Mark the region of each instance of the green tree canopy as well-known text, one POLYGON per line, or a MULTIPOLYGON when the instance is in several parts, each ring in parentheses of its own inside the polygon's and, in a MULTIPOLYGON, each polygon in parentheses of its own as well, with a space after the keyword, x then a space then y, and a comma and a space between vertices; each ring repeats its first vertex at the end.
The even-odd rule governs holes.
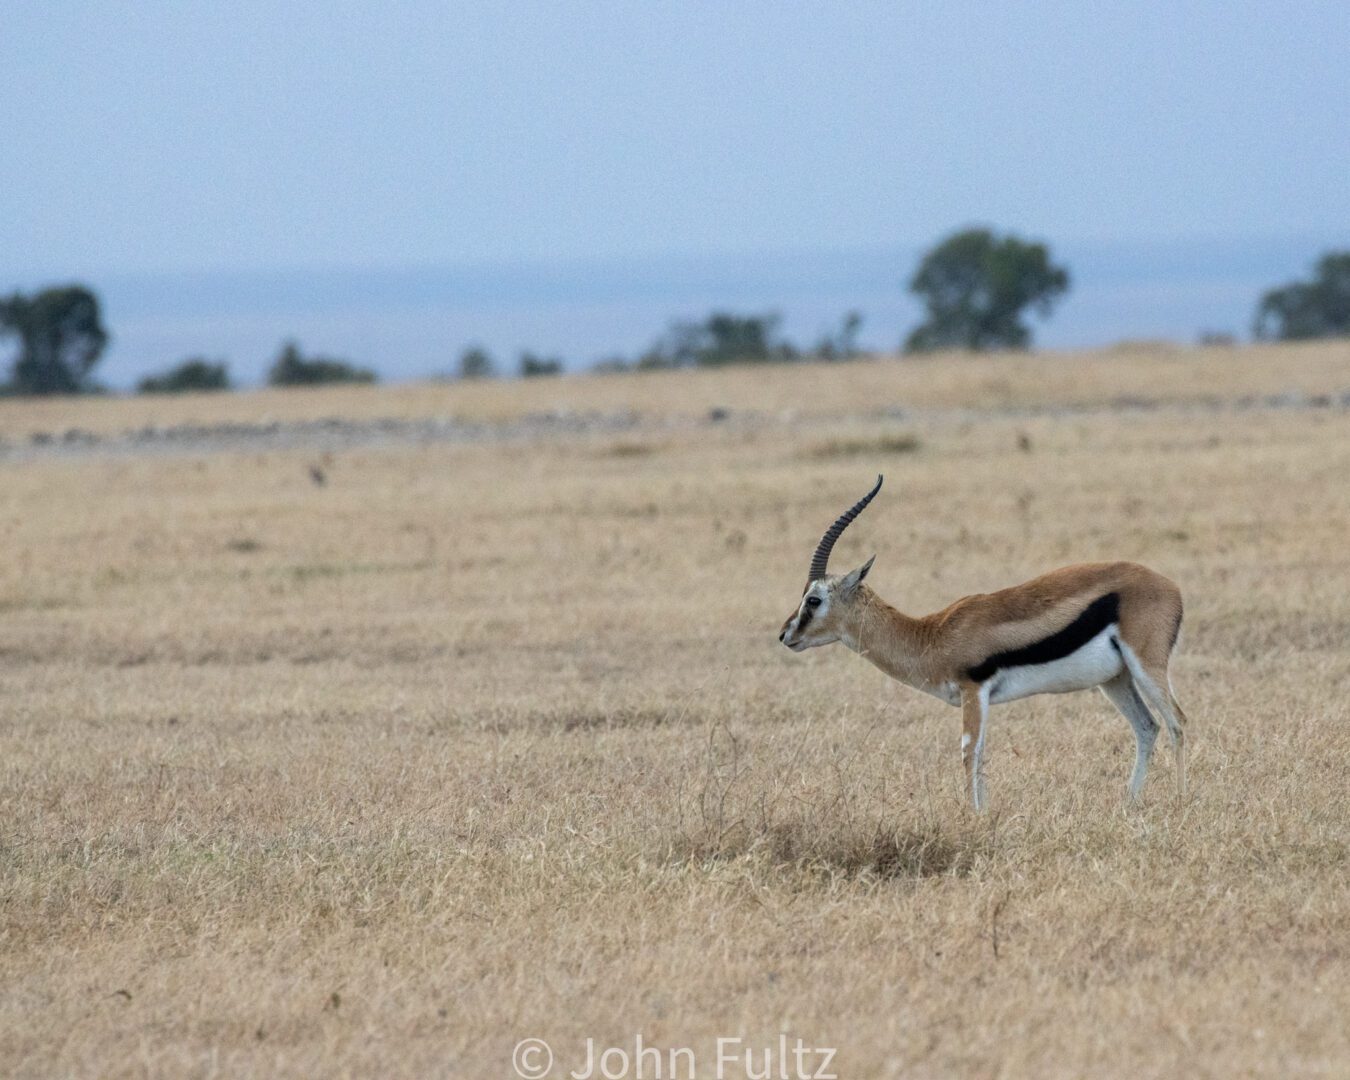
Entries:
POLYGON ((923 299, 928 317, 909 336, 905 344, 906 351, 928 351, 946 348, 979 350, 1028 347, 1032 334, 1021 318, 1028 306, 1045 317, 1069 287, 1069 274, 1064 268, 1053 264, 1045 244, 1024 241, 1012 235, 998 236, 986 228, 971 228, 949 236, 923 258, 908 288, 923 299))
POLYGON ((1313 280, 1304 282, 1295 282, 1267 292, 1259 302, 1254 325, 1254 334, 1260 340, 1298 340, 1350 336, 1350 251, 1326 253, 1316 265, 1313 280))
POLYGON ((778 334, 780 318, 776 313, 761 315, 739 315, 727 312, 714 312, 701 322, 676 322, 667 333, 639 362, 639 367, 721 366, 732 363, 795 359, 798 351, 778 334))
POLYGON ((17 293, 0 301, 0 337, 17 336, 19 348, 11 373, 11 390, 23 394, 69 394, 83 392, 92 388, 89 377, 110 337, 102 324, 98 300, 92 291, 80 284, 45 289, 30 297, 17 293))
POLYGON ((374 383, 377 377, 372 370, 355 366, 345 361, 319 356, 305 358, 296 342, 287 342, 268 373, 268 385, 280 387, 307 386, 336 383, 374 383))
POLYGON ((496 374, 496 366, 490 353, 482 346, 473 345, 465 349, 459 358, 458 371, 460 379, 468 379, 491 378, 496 374))
POLYGON ((138 384, 138 392, 144 394, 179 393, 202 391, 222 391, 231 388, 226 362, 214 362, 201 358, 193 357, 162 373, 145 377, 138 384))
POLYGON ((530 377, 553 376, 561 374, 564 365, 560 357, 542 357, 527 351, 521 354, 519 364, 519 370, 522 377, 530 377))

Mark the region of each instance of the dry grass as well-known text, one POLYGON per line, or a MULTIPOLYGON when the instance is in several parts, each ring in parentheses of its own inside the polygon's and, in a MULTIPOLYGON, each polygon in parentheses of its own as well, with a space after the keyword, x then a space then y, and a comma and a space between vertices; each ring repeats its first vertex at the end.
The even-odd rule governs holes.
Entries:
POLYGON ((886 433, 868 437, 834 438, 815 444, 807 449, 806 455, 819 459, 842 458, 860 458, 871 461, 885 461, 889 456, 917 452, 920 447, 920 440, 912 434, 898 433, 886 433))
POLYGON ((1154 401, 1182 403, 1295 393, 1306 395, 1350 390, 1350 350, 1343 341, 1275 346, 1139 349, 1127 347, 1099 352, 877 359, 834 365, 750 365, 731 369, 399 385, 333 387, 322 391, 266 390, 232 394, 152 395, 89 402, 76 399, 32 400, 0 399, 0 439, 23 441, 34 433, 60 433, 73 428, 101 434, 181 424, 213 425, 234 422, 315 421, 331 417, 362 419, 452 417, 468 421, 499 421, 546 413, 602 413, 702 419, 714 408, 792 420, 882 409, 1013 408, 1032 406, 1085 406, 1154 401))
MULTIPOLYGON (((825 441, 881 445, 899 426, 864 414, 886 399, 948 407, 1104 401, 1144 391, 1164 399, 1350 388, 1350 348, 1135 355, 791 369, 743 373, 557 381, 572 404, 699 416, 711 405, 814 413, 809 434, 793 423, 664 430, 661 435, 354 450, 334 456, 317 488, 303 452, 34 460, 1 464, 0 655, 0 1075, 9 1076, 507 1077, 517 1039, 549 1039, 561 1070, 581 1067, 583 1043, 693 1047, 712 1076, 717 1036, 837 1047, 839 1076, 1339 1076, 1350 1070, 1350 798, 1350 553, 1350 420, 1343 410, 907 417, 917 450, 888 456, 884 495, 838 546, 840 564, 880 552, 872 581, 893 602, 917 611, 1072 560, 1133 557, 1176 577, 1189 599, 1176 685, 1193 723, 1192 794, 1178 805, 1162 746, 1141 808, 1121 802, 1134 747, 1126 724, 1095 694, 1036 699, 995 710, 990 737, 991 814, 979 819, 963 807, 955 711, 903 689, 839 648, 793 656, 775 642, 819 532, 879 471, 871 457, 802 454, 825 441)), ((521 414, 542 407, 548 388, 509 386, 271 395, 294 415, 521 414)), ((165 408, 164 423, 254 407, 262 396, 215 401, 2 405, 0 427, 117 430, 165 408)))

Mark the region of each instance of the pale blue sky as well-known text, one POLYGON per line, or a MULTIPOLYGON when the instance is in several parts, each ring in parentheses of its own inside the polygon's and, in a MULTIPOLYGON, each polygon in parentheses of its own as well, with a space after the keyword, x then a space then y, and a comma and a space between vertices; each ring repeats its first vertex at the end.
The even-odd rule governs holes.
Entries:
POLYGON ((966 222, 989 222, 1079 253, 1078 289, 1040 337, 1049 344, 1085 344, 1122 334, 1190 334, 1217 321, 1245 331, 1255 289, 1303 272, 1321 248, 1350 243, 1350 10, 1342 2, 988 3, 390 3, 0 3, 0 289, 83 278, 105 293, 116 342, 103 374, 116 382, 194 351, 229 356, 242 372, 257 372, 285 333, 405 375, 445 365, 466 340, 568 353, 574 360, 646 344, 670 317, 699 315, 705 302, 780 307, 805 338, 835 310, 864 307, 870 341, 894 345, 912 314, 900 291, 915 251, 966 222), (1196 262, 1178 283, 1165 264, 1196 262), (424 287, 400 298, 396 286, 416 278, 424 287), (476 266, 497 275, 475 289, 476 266))

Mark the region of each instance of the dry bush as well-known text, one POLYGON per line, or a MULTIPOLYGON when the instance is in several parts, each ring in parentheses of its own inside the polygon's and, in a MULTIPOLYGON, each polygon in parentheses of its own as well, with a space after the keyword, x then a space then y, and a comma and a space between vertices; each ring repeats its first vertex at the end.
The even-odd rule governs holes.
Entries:
POLYGON ((869 460, 883 460, 890 456, 917 452, 922 444, 916 435, 908 434, 882 434, 866 438, 836 438, 824 441, 813 446, 808 450, 806 456, 818 459, 845 458, 863 458, 869 460))

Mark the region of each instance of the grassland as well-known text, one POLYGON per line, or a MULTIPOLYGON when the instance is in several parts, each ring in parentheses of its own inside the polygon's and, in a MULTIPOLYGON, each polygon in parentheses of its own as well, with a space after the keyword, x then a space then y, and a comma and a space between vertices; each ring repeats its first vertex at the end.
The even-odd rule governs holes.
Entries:
POLYGON ((0 1075, 8 1077, 509 1077, 518 1039, 547 1039, 560 1076, 585 1064, 584 1045, 690 1047, 713 1077, 718 1036, 776 1048, 779 1034, 836 1050, 839 1077, 1344 1075, 1350 1071, 1350 414, 1350 345, 923 362, 159 400, 0 403, 0 436, 274 418, 455 416, 493 422, 550 410, 633 411, 632 430, 358 447, 328 455, 316 485, 311 450, 35 455, 0 463, 0 1075), (899 686, 839 647, 794 657, 775 641, 821 529, 881 471, 887 488, 835 551, 840 566, 879 553, 871 581, 893 603, 916 612, 1071 561, 1124 557, 1150 563, 1182 584, 1188 611, 1174 682, 1191 719, 1191 793, 1178 803, 1163 745, 1140 807, 1122 802, 1134 745, 1127 726, 1097 694, 1034 699, 994 710, 989 751, 990 814, 976 817, 962 801, 956 711, 899 686), (757 415, 755 424, 707 421, 712 406, 757 415), (1285 392, 1308 407, 1247 407, 1285 392))

